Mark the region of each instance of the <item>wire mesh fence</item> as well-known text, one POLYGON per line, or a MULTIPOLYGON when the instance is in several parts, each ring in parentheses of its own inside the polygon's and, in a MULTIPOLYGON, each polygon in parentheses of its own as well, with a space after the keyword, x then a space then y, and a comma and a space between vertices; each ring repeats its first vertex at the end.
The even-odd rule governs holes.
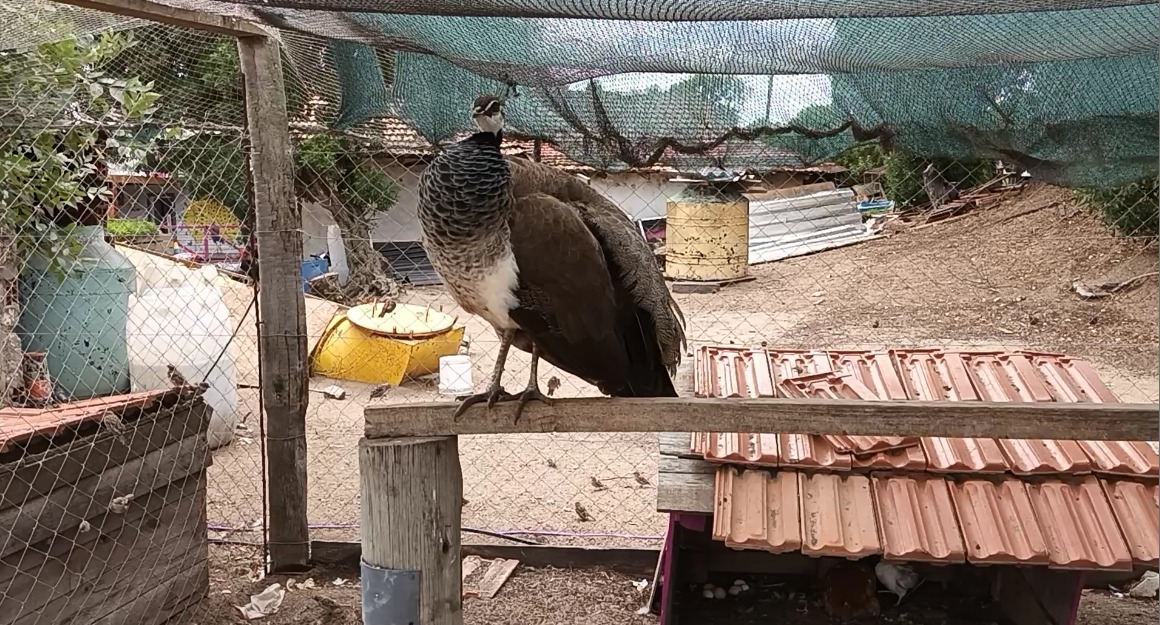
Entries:
MULTIPOLYGON (((149 535, 122 532, 131 550, 89 550, 102 567, 138 562, 125 586, 164 576, 194 595, 206 557, 196 543, 202 505, 211 540, 261 545, 267 525, 253 215, 247 189, 247 135, 235 39, 36 1, 3 0, 4 15, 20 17, 0 40, 0 203, 6 300, 0 364, 6 383, 0 452, 1 519, 17 519, 4 544, 0 603, 56 623, 105 615, 128 602, 60 582, 46 591, 48 562, 23 556, 24 549, 63 554, 62 535, 79 545, 143 517, 153 521, 149 535), (198 384, 212 415, 200 427, 192 397, 198 384), (66 442, 45 437, 65 420, 76 436, 66 442), (202 480, 197 459, 213 458, 202 480), (84 507, 64 494, 85 492, 84 507)), ((1044 183, 1025 164, 989 151, 940 159, 881 137, 827 150, 824 135, 801 142, 701 142, 691 161, 689 150, 593 133, 596 102, 615 102, 620 120, 633 116, 633 100, 597 99, 618 89, 589 82, 583 123, 507 139, 502 151, 577 176, 635 219, 687 320, 688 350, 677 391, 691 395, 695 345, 814 350, 912 348, 1049 351, 1089 360, 1121 401, 1157 401, 1157 178, 1070 188, 1044 183)), ((281 31, 302 236, 310 378, 307 425, 308 517, 313 540, 359 540, 358 446, 367 405, 446 400, 486 384, 500 343, 491 327, 455 304, 425 254, 417 211, 419 179, 440 144, 463 134, 431 132, 470 102, 442 106, 419 97, 428 112, 407 117, 410 105, 335 129, 352 115, 341 77, 350 52, 306 28, 281 31)), ((600 546, 658 546, 665 524, 656 507, 658 453, 652 434, 560 434, 461 437, 465 530, 476 540, 600 546)), ((719 103, 757 88, 746 81, 684 73, 643 85, 653 101, 719 103)), ((818 75, 797 84, 799 93, 771 109, 773 81, 762 106, 769 127, 817 129, 830 125, 818 75)), ((554 397, 599 396, 595 388, 548 364, 540 364, 541 387, 554 397)), ((516 117, 531 129, 569 107, 533 96, 516 117)), ((513 349, 503 378, 507 387, 522 388, 531 360, 513 349)), ((394 89, 398 56, 384 47, 374 50, 373 63, 394 89)), ((720 110, 695 110, 677 120, 687 132, 720 110)), ((642 90, 639 75, 623 92, 642 90)))

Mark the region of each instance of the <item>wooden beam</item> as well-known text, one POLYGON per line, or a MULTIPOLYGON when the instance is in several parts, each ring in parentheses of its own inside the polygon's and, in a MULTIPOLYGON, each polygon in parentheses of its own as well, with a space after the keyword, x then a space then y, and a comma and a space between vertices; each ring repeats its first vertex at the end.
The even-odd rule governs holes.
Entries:
POLYGON ((770 432, 821 434, 1108 440, 1155 440, 1160 407, 1155 404, 1108 403, 1104 404, 830 400, 820 399, 577 398, 555 400, 553 407, 537 402, 530 403, 518 423, 513 423, 515 402, 499 403, 489 411, 482 405, 470 409, 458 422, 453 420, 454 403, 435 403, 369 406, 365 412, 365 434, 367 438, 517 433, 570 432, 671 432, 675 431, 770 432))
POLYGON ((212 32, 239 37, 268 36, 272 34, 259 25, 238 18, 170 6, 147 0, 55 0, 63 4, 157 22, 174 26, 212 32))
POLYGON ((309 537, 307 522, 307 456, 305 422, 308 399, 307 341, 304 294, 301 283, 302 238, 300 209, 294 190, 293 150, 290 139, 279 45, 273 38, 251 37, 237 40, 245 85, 244 96, 250 148, 248 152, 252 208, 255 212, 260 275, 259 298, 259 359, 261 363, 261 385, 266 421, 265 435, 269 480, 268 490, 270 567, 273 572, 294 572, 308 569, 309 537))
POLYGON ((380 440, 361 440, 359 445, 361 505, 363 622, 367 625, 398 625, 404 623, 421 623, 425 625, 463 625, 460 535, 463 488, 457 437, 380 440))

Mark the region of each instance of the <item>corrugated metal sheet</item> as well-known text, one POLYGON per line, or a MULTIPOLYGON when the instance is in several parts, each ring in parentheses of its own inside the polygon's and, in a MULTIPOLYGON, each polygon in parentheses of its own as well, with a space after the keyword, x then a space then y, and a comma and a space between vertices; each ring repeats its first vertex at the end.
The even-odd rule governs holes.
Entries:
POLYGON ((768 262, 819 251, 874 238, 863 224, 854 199, 853 191, 849 189, 835 189, 800 197, 771 199, 751 199, 749 205, 749 240, 748 263, 753 264, 768 262))
POLYGON ((874 476, 873 478, 876 517, 883 547, 884 559, 906 561, 965 562, 965 550, 947 482, 939 477, 874 476))
MULTIPOLYGON (((852 557, 880 552, 899 560, 966 561, 994 564, 1048 564, 1054 568, 1123 570, 1132 564, 1155 566, 1160 552, 1159 445, 1155 442, 1124 442, 822 436, 783 434, 702 434, 693 438, 707 458, 720 462, 763 465, 800 469, 796 483, 803 553, 852 557), (873 482, 863 473, 874 470, 873 482)), ((730 392, 745 397, 779 395, 826 398, 1024 401, 1117 401, 1087 362, 1058 354, 897 348, 886 351, 749 350, 735 346, 698 351, 698 394, 730 392)), ((751 478, 730 483, 727 494, 735 511, 739 498, 760 498, 768 518, 773 501, 791 501, 784 477, 751 478)), ((722 527, 722 536, 731 531, 729 541, 745 547, 784 550, 793 542, 757 527, 739 533, 722 527)))
POLYGON ((985 480, 968 480, 951 485, 951 494, 964 537, 968 561, 978 564, 1047 564, 1049 559, 1045 540, 1034 512, 1026 486, 1022 481, 1007 479, 996 483, 985 480))
POLYGON ((861 475, 841 475, 829 473, 816 473, 811 475, 801 474, 799 482, 801 504, 802 552, 809 555, 845 557, 855 559, 881 552, 873 500, 869 478, 861 475))

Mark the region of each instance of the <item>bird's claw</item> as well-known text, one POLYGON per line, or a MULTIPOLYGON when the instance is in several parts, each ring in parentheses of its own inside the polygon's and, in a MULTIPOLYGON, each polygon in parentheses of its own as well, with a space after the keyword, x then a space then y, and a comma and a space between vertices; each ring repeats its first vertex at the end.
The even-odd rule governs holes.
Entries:
POLYGON ((485 392, 467 396, 460 399, 461 403, 454 414, 453 419, 456 423, 471 406, 485 401, 488 409, 489 409, 497 403, 516 399, 518 395, 509 394, 501 387, 496 387, 485 392))
POLYGON ((527 403, 533 400, 539 401, 548 406, 553 406, 553 400, 544 394, 536 387, 530 387, 519 393, 514 396, 518 401, 514 418, 513 423, 518 423, 524 409, 527 403))

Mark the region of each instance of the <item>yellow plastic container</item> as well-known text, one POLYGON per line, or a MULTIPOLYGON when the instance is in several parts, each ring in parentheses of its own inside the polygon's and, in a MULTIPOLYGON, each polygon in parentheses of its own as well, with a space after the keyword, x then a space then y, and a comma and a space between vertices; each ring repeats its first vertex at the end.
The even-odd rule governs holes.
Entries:
POLYGON ((665 275, 673 279, 693 281, 712 281, 736 279, 747 275, 748 265, 749 204, 746 198, 734 200, 671 200, 667 202, 665 257, 665 275))
POLYGON ((437 372, 440 357, 457 353, 464 334, 464 326, 456 325, 457 317, 421 306, 399 304, 389 312, 383 313, 382 304, 367 304, 337 313, 328 324, 311 357, 312 372, 317 375, 372 384, 389 383, 396 386, 406 379, 437 372))

